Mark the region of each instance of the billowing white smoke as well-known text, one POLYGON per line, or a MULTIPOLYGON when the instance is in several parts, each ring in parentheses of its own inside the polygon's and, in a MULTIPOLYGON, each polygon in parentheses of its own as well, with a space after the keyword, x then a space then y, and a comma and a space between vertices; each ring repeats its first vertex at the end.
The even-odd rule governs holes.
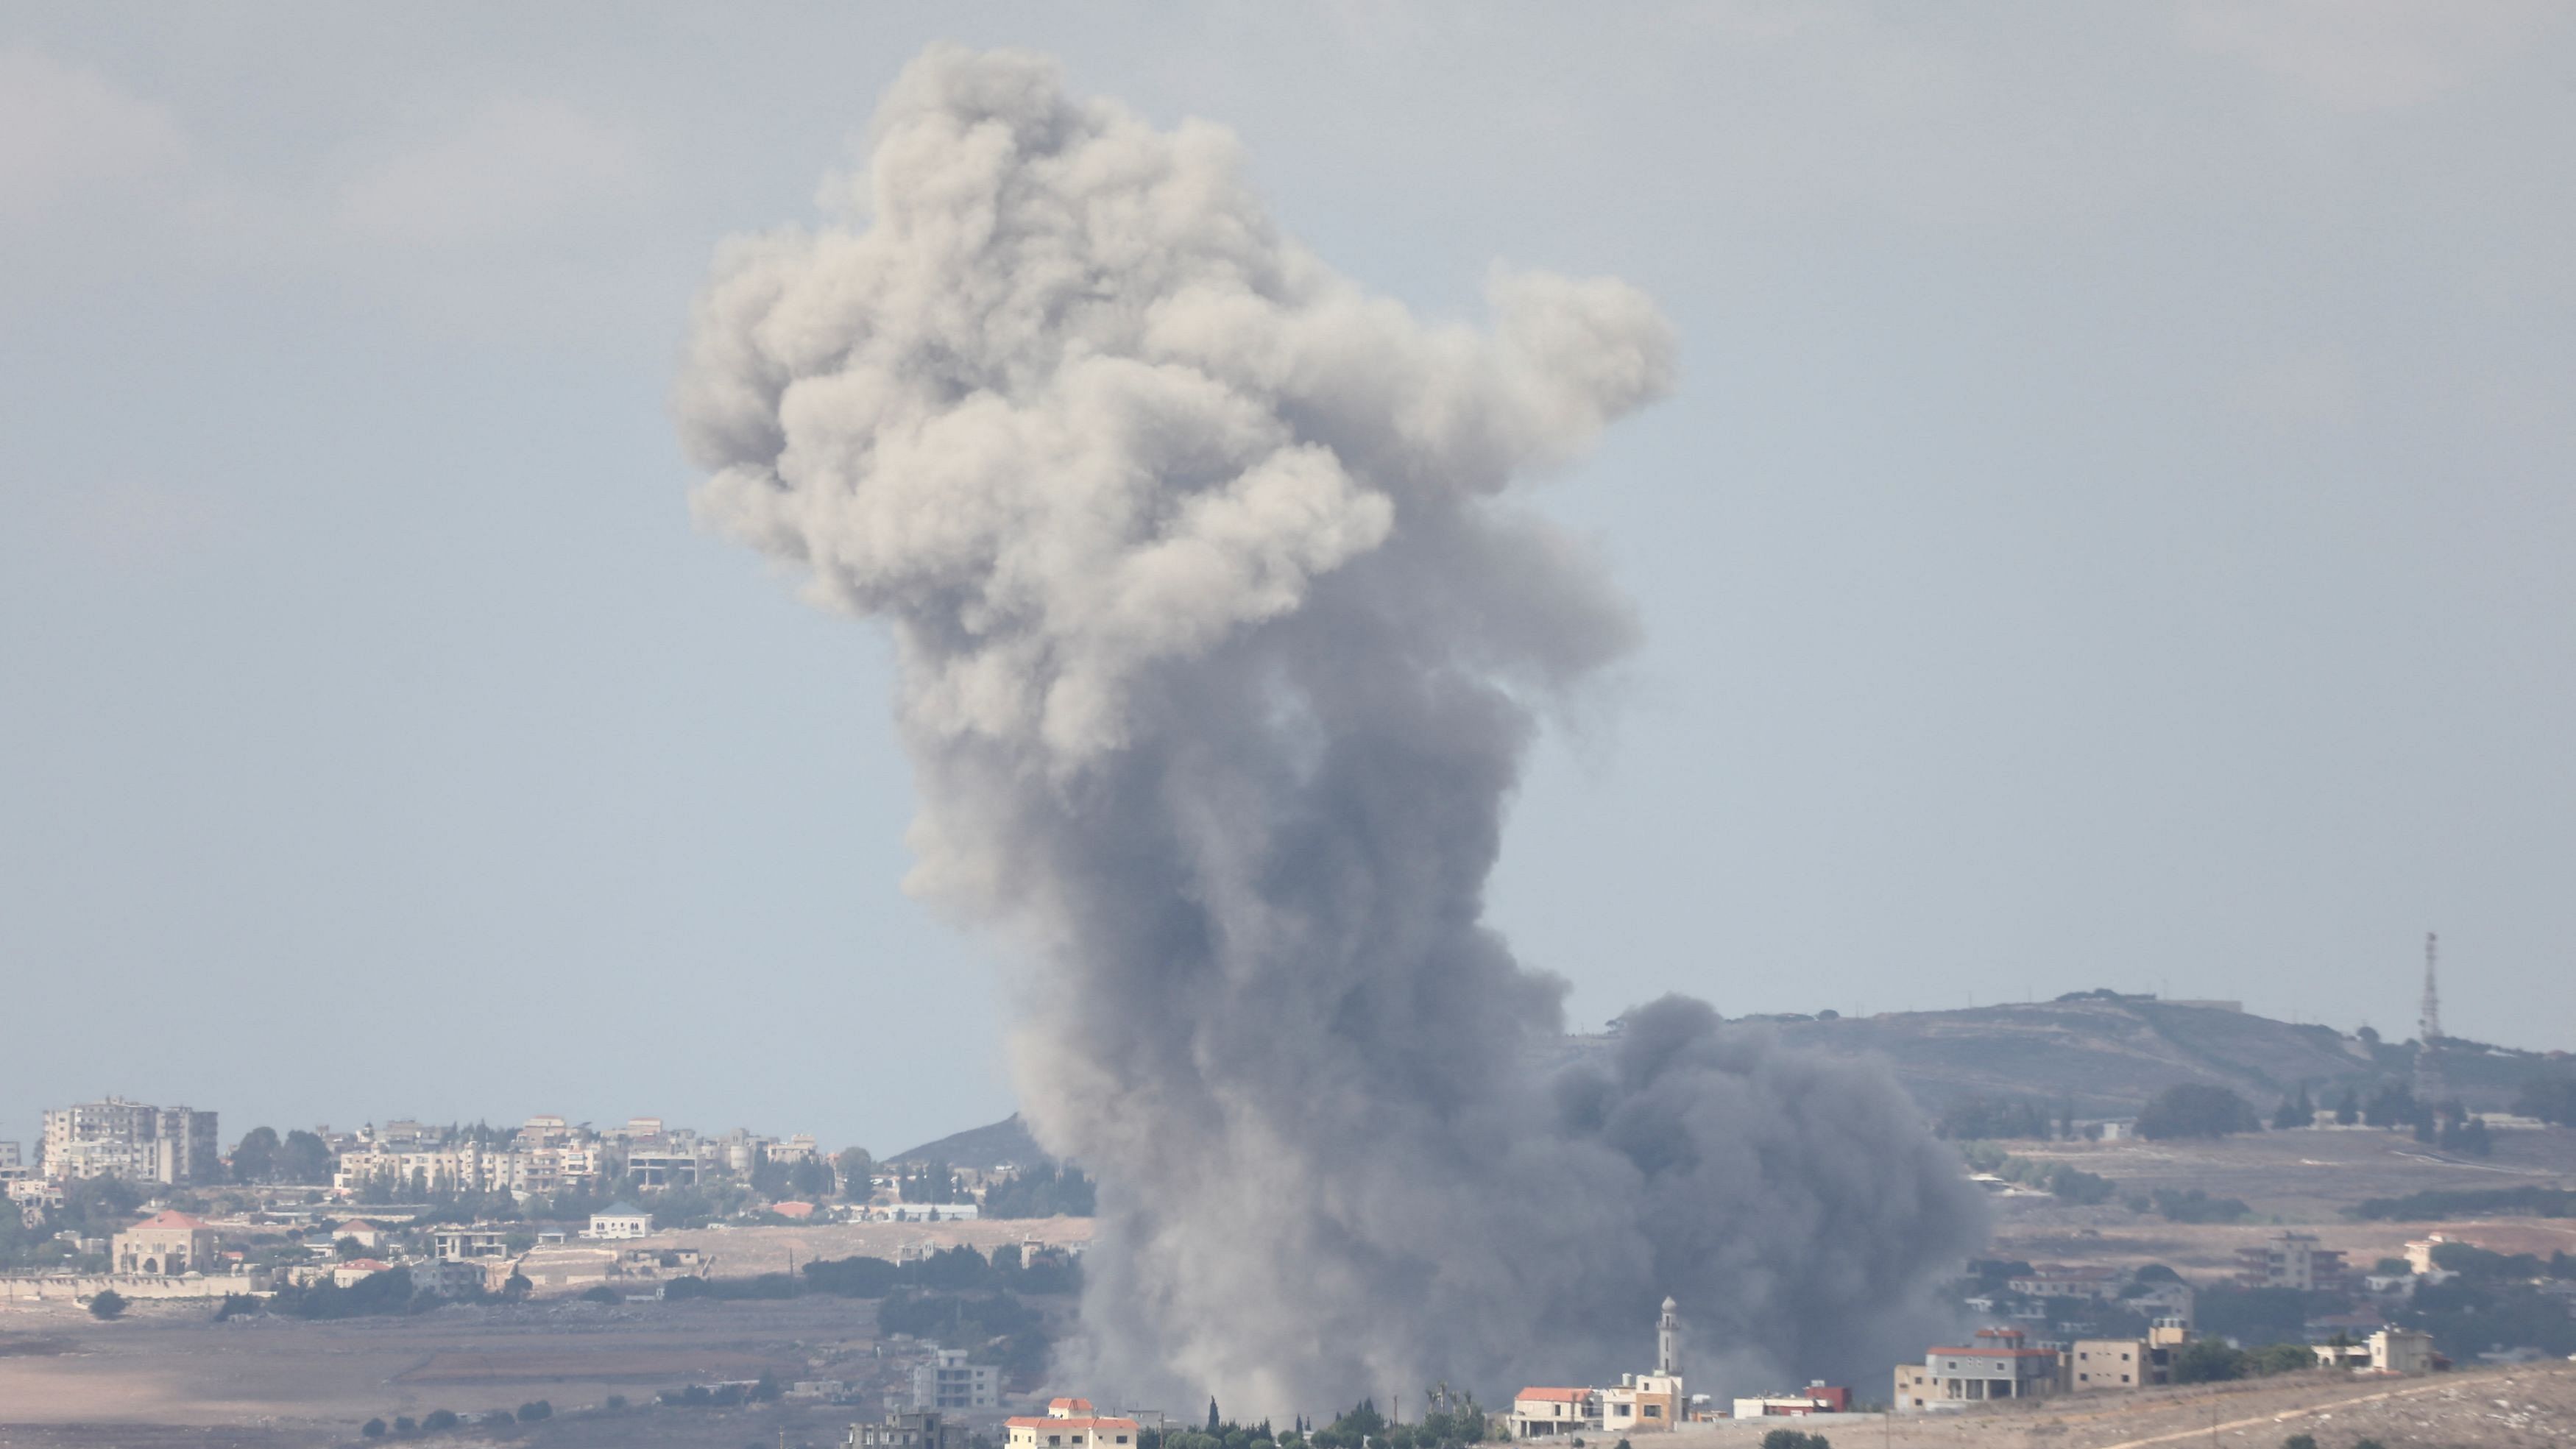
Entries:
POLYGON ((1615 1069, 1534 1085, 1516 1066, 1522 1044, 1559 1028, 1560 981, 1521 968, 1482 918, 1482 891, 1537 705, 1582 681, 1632 642, 1632 617, 1586 550, 1513 500, 1515 482, 1576 456, 1608 421, 1667 388, 1674 339, 1647 299, 1622 283, 1496 272, 1488 330, 1433 325, 1339 277, 1275 229, 1244 185, 1232 137, 1199 123, 1160 132, 1115 104, 1069 98, 1043 59, 936 49, 911 65, 881 105, 855 214, 836 226, 733 243, 701 303, 677 407, 687 448, 710 472, 695 501, 702 520, 802 569, 817 603, 888 621, 900 648, 900 719, 920 777, 914 888, 966 918, 1012 931, 1026 960, 1015 1062, 1032 1125, 1101 1178, 1104 1218, 1068 1379, 1099 1392, 1181 1404, 1211 1390, 1238 1412, 1312 1411, 1440 1378, 1485 1389, 1644 1365, 1657 1301, 1680 1295, 1703 1350, 1762 1372, 1817 1371, 1867 1356, 1869 1332, 1982 1231, 1976 1198, 1886 1078, 1718 1033, 1708 1008, 1672 999, 1635 1012, 1615 1069))

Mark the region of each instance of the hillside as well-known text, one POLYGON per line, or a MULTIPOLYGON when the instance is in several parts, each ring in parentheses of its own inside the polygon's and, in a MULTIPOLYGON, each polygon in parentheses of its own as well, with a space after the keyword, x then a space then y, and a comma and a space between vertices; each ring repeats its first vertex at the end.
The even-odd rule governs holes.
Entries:
MULTIPOLYGON (((2085 1117, 2126 1117, 2167 1086, 2200 1081, 2231 1087, 2264 1110, 2305 1083, 2313 1096, 2411 1075, 2415 1046, 2372 1042, 2322 1025, 2290 1023, 2240 1011, 2137 997, 2083 997, 2058 1001, 1844 1018, 1756 1017, 1740 1024, 1773 1031, 1793 1045, 1837 1054, 1880 1057, 1928 1113, 1968 1097, 2027 1098, 2085 1117)), ((2524 1079, 2542 1068, 2543 1056, 2454 1040, 2444 1046, 2446 1075, 2469 1106, 2490 1111, 2508 1108, 2524 1079)), ((1614 1036, 1563 1038, 1538 1055, 1541 1069, 1612 1050, 1614 1036)))
POLYGON ((988 1170, 1006 1164, 1028 1165, 1050 1160, 1028 1131, 1020 1115, 1016 1113, 1003 1121, 963 1131, 921 1145, 886 1160, 893 1162, 945 1162, 950 1166, 988 1170))

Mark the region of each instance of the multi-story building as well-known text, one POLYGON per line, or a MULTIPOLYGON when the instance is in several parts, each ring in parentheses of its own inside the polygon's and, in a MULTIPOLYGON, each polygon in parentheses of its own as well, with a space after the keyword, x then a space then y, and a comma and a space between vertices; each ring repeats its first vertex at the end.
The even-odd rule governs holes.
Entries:
POLYGON ((14 1140, 0 1141, 0 1171, 15 1170, 23 1167, 20 1144, 14 1140))
POLYGON ((507 1242, 510 1229, 505 1225, 478 1224, 474 1225, 445 1225, 434 1228, 429 1235, 433 1259, 444 1262, 463 1262, 501 1259, 508 1256, 507 1242))
POLYGON ((2060 1355, 2056 1350, 2029 1347, 2022 1330, 2005 1328, 1977 1329, 1971 1345, 1930 1347, 1923 1365, 1900 1365, 1895 1372, 1894 1406, 1898 1412, 1918 1411, 1939 1403, 1970 1403, 2004 1399, 2048 1397, 2060 1387, 2060 1355))
POLYGON ((965 1425, 954 1422, 937 1412, 914 1410, 889 1414, 881 1424, 851 1424, 844 1442, 847 1449, 967 1449, 969 1434, 965 1425))
POLYGON ((216 1114, 179 1107, 162 1108, 111 1097, 103 1101, 45 1110, 42 1158, 45 1174, 60 1181, 108 1176, 175 1184, 215 1181, 222 1175, 216 1114))
POLYGON ((584 1238, 596 1240, 620 1240, 647 1237, 652 1231, 651 1215, 628 1203, 618 1202, 591 1216, 588 1225, 581 1234, 584 1238))
POLYGON ((1008 1449, 1124 1449, 1137 1443, 1139 1427, 1133 1418, 1098 1415, 1089 1400, 1078 1398, 1057 1398, 1050 1401, 1045 1417, 1021 1416, 1006 1420, 1008 1449))
POLYGON ((2239 1285, 2254 1288, 2285 1288, 2301 1291, 2339 1291, 2345 1286, 2346 1270, 2340 1251, 2320 1248, 2314 1234, 2286 1231, 2275 1234, 2261 1246, 2237 1249, 2240 1268, 2239 1285))
POLYGON ((2052 1264, 2040 1264, 2029 1273, 2007 1279, 2010 1291, 2041 1299, 2083 1299, 2101 1301, 2117 1298, 2122 1288, 2122 1274, 2110 1267, 2052 1264))
MULTIPOLYGON (((999 1371, 997 1366, 971 1363, 966 1350, 942 1349, 932 1345, 929 1360, 912 1369, 912 1399, 915 1409, 954 1412, 999 1407, 999 1371)), ((1058 1400, 1060 1404, 1082 1402, 1077 1400, 1058 1400)))

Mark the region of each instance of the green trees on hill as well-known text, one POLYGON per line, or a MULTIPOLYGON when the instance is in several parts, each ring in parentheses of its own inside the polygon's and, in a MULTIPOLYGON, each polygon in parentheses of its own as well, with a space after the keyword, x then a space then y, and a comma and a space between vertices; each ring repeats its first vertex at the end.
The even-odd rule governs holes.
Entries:
POLYGON ((2214 1138, 2241 1132, 2259 1131, 2263 1125, 2251 1106, 2238 1094, 2224 1087, 2198 1083, 2186 1083, 2170 1087, 2149 1102, 2136 1119, 2137 1134, 2148 1139, 2214 1138))

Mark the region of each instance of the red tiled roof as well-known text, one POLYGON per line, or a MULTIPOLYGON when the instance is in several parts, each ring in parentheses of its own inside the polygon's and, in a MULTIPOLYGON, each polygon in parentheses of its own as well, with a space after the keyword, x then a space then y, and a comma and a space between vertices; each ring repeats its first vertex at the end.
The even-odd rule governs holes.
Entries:
POLYGON ((1088 1413, 1095 1407, 1090 1400, 1077 1397, 1058 1397, 1050 1400, 1047 1407, 1051 1410, 1058 1409, 1088 1413))
POLYGON ((1515 1396, 1515 1400, 1554 1401, 1579 1402, 1588 1397, 1592 1391, 1584 1388, 1550 1387, 1524 1387, 1515 1396))
POLYGON ((1010 1418, 1006 1422, 1008 1427, 1063 1431, 1137 1430, 1138 1424, 1134 1419, 1117 1417, 1079 1417, 1023 1416, 1010 1418))

